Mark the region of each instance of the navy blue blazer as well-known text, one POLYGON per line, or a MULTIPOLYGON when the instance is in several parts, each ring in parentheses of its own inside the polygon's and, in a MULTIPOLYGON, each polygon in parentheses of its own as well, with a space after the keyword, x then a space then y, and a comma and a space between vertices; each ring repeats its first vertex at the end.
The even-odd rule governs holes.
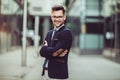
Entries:
POLYGON ((53 30, 50 30, 47 34, 46 38, 44 39, 48 42, 48 46, 44 46, 44 44, 40 50, 40 54, 43 58, 44 57, 49 60, 48 65, 48 74, 50 78, 60 79, 64 79, 68 78, 68 56, 72 43, 72 35, 70 31, 67 27, 64 26, 60 28, 56 33, 52 41, 51 40, 51 38, 53 30), (61 48, 65 50, 66 49, 68 50, 68 54, 67 54, 63 57, 58 57, 60 56, 53 57, 53 53, 59 49, 61 48), (52 42, 52 45, 51 43, 52 42))

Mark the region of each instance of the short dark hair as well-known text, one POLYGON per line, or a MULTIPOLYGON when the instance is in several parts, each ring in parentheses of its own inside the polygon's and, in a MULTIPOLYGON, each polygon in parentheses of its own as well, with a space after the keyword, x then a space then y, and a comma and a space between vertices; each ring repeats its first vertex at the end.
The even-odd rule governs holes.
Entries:
POLYGON ((52 7, 52 11, 57 11, 62 10, 63 12, 63 14, 65 14, 65 10, 63 6, 61 5, 56 5, 52 7))

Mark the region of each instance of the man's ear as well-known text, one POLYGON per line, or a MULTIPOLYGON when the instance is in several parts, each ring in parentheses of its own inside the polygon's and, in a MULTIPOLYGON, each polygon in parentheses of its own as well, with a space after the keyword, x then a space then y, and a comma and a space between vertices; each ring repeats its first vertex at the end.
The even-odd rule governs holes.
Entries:
POLYGON ((64 16, 64 20, 66 20, 66 16, 64 16))

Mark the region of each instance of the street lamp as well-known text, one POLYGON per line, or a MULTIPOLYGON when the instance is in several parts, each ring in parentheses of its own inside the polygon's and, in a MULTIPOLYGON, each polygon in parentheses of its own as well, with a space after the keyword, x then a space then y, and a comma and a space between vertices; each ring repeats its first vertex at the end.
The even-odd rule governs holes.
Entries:
POLYGON ((22 66, 26 66, 26 42, 27 44, 26 40, 26 36, 27 24, 27 0, 24 0, 24 7, 23 20, 23 31, 22 44, 22 66))

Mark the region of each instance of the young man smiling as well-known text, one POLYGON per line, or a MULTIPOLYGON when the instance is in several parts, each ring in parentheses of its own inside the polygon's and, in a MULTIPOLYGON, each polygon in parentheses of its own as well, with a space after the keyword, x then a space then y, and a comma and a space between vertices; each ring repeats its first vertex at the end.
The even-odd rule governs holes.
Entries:
POLYGON ((60 5, 56 5, 52 7, 51 17, 52 23, 53 21, 54 28, 47 33, 44 43, 41 49, 40 50, 40 54, 41 56, 46 58, 43 66, 43 71, 42 75, 44 75, 45 70, 47 69, 48 74, 49 78, 48 80, 68 80, 69 76, 68 75, 68 57, 69 53, 72 43, 72 35, 70 31, 65 25, 64 23, 66 19, 66 15, 64 7, 60 5))

